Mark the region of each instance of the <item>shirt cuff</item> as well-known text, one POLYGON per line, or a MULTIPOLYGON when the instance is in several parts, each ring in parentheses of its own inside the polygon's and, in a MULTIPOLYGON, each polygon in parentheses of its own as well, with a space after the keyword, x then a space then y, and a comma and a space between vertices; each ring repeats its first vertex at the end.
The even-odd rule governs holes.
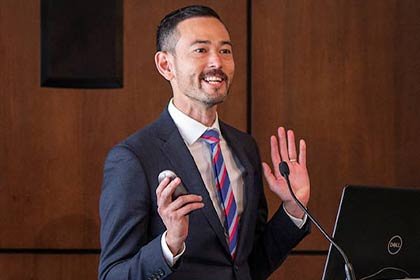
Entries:
POLYGON ((165 231, 162 236, 161 239, 161 245, 164 258, 170 267, 173 267, 174 265, 181 256, 182 256, 186 249, 185 243, 183 243, 183 246, 181 252, 175 256, 174 257, 168 246, 166 242, 166 235, 167 231, 165 231))
POLYGON ((300 229, 303 227, 307 220, 307 215, 305 212, 303 219, 297 218, 293 216, 289 213, 288 212, 284 206, 284 204, 283 203, 283 208, 285 212, 296 226, 300 229))

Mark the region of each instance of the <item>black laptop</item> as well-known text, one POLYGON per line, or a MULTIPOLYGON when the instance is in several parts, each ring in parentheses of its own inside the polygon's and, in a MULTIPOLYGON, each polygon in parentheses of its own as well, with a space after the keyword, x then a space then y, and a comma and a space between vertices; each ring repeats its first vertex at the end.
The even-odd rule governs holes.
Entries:
MULTIPOLYGON (((394 188, 355 186, 346 186, 343 191, 335 225, 333 236, 334 241, 343 249, 353 266, 357 280, 400 279, 407 278, 411 279, 420 278, 420 189, 394 188)), ((322 280, 345 280, 344 261, 335 248, 330 246, 322 280)))

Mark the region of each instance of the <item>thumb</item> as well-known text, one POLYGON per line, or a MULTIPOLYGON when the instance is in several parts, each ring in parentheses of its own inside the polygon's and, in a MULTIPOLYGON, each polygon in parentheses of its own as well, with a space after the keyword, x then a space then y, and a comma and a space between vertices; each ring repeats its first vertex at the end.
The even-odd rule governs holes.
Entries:
POLYGON ((267 163, 263 162, 262 165, 264 176, 271 190, 271 186, 274 184, 275 184, 276 179, 270 167, 267 163))

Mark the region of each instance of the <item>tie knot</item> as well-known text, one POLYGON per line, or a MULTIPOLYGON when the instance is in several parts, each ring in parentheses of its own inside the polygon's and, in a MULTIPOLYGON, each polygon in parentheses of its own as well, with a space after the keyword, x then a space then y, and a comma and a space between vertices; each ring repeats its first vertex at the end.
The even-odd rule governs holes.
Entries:
POLYGON ((202 137, 201 135, 201 139, 202 139, 208 143, 212 145, 213 144, 217 144, 220 140, 218 131, 214 129, 210 129, 203 133, 202 137))

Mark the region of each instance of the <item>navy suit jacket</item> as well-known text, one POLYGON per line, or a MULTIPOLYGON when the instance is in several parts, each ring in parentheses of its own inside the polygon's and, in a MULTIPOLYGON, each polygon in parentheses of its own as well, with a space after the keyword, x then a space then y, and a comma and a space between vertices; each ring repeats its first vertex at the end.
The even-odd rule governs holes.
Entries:
POLYGON ((301 229, 296 227, 281 207, 267 223, 267 206, 263 189, 261 163, 257 146, 253 138, 249 135, 220 122, 221 133, 244 168, 244 209, 240 221, 236 259, 232 261, 222 226, 192 156, 167 110, 166 109, 155 122, 134 134, 113 148, 106 159, 100 205, 101 229, 101 252, 99 270, 99 279, 201 279, 265 279, 279 266, 290 251, 309 231, 308 223, 301 229), (191 213, 189 219, 189 233, 186 242, 186 251, 174 267, 169 267, 163 256, 160 242, 162 234, 166 229, 157 211, 157 201, 155 191, 158 184, 157 178, 159 173, 166 169, 173 170, 181 179, 188 192, 201 195, 205 206, 191 213))

